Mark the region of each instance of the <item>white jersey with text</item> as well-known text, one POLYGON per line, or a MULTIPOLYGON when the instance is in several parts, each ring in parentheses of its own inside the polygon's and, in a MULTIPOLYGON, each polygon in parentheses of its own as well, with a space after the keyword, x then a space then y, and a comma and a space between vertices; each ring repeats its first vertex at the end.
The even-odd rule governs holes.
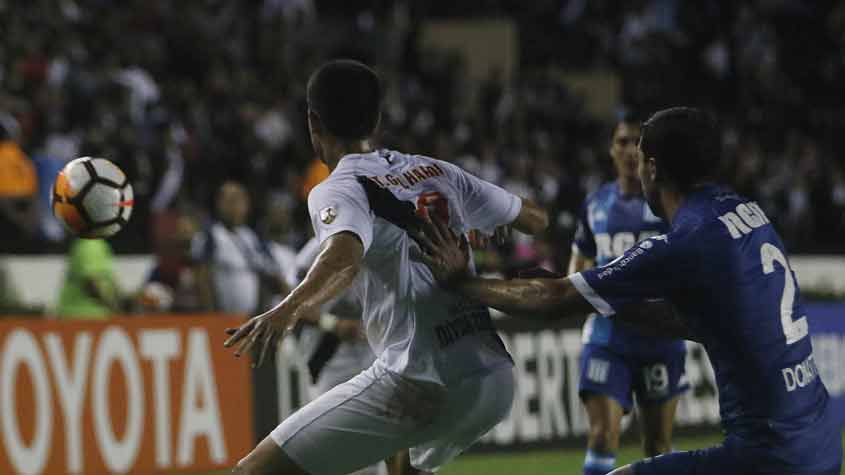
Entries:
POLYGON ((365 177, 393 193, 398 199, 414 203, 419 212, 435 213, 447 221, 453 230, 463 233, 475 229, 490 233, 498 226, 513 223, 521 209, 521 199, 497 186, 477 178, 454 165, 431 158, 384 150, 344 156, 327 179, 313 189, 308 198, 309 212, 317 239, 322 243, 332 235, 342 232, 354 233, 361 241, 364 248, 362 272, 353 288, 362 305, 364 325, 368 340, 375 354, 388 370, 415 379, 450 385, 467 377, 482 374, 511 360, 494 329, 488 309, 438 287, 429 269, 423 264, 412 259, 418 245, 402 229, 374 215, 359 177, 365 177))

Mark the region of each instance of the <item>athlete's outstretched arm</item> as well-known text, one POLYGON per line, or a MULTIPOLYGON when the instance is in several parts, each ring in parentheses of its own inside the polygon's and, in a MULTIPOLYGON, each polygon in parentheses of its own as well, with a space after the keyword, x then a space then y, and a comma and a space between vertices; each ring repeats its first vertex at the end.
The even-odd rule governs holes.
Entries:
POLYGON ((505 280, 468 277, 452 283, 452 289, 482 304, 512 315, 523 315, 536 318, 561 318, 571 315, 582 315, 593 310, 589 302, 580 295, 568 278, 538 278, 505 280))
POLYGON ((234 355, 239 356, 260 342, 262 348, 256 365, 261 364, 269 347, 301 318, 316 315, 324 304, 338 296, 350 286, 359 271, 364 250, 362 242, 355 233, 343 231, 330 236, 325 242, 320 253, 303 281, 291 291, 285 299, 272 309, 251 319, 236 329, 226 330, 231 335, 225 344, 226 348, 243 341, 234 355))
MULTIPOLYGON (((507 280, 479 278, 471 275, 469 268, 469 248, 464 237, 460 238, 444 223, 436 219, 425 226, 423 239, 426 250, 420 257, 429 267, 440 284, 482 304, 513 315, 523 315, 535 318, 563 318, 580 315, 596 309, 577 289, 572 279, 576 279, 577 274, 562 278, 536 278, 507 280)), ((614 318, 634 327, 644 329, 649 335, 673 338, 689 338, 689 332, 672 305, 664 301, 641 302, 618 310, 614 318)))

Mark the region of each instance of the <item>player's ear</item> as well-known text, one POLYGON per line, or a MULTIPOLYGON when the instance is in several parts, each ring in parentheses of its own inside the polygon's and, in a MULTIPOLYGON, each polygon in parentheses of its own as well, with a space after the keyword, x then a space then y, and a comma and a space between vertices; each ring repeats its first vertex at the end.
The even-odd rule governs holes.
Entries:
POLYGON ((380 129, 382 118, 382 114, 380 110, 376 119, 375 125, 373 128, 371 135, 376 135, 380 129))
POLYGON ((308 121, 310 130, 312 134, 322 135, 323 131, 323 125, 320 118, 319 114, 315 111, 309 107, 308 112, 308 121))
POLYGON ((646 172, 652 182, 656 182, 662 177, 660 173, 656 161, 653 157, 646 157, 645 162, 646 172))

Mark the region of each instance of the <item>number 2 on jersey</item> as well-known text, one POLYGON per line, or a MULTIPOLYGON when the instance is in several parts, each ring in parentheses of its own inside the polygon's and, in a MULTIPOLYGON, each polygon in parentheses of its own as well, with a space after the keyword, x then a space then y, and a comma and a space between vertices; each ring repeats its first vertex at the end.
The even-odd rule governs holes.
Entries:
POLYGON ((781 323, 787 344, 793 344, 808 335, 808 325, 806 316, 802 316, 796 320, 792 319, 794 301, 796 288, 792 271, 784 254, 779 248, 769 243, 764 243, 760 250, 763 269, 764 274, 768 275, 775 271, 774 262, 780 263, 784 270, 784 288, 780 304, 781 323))

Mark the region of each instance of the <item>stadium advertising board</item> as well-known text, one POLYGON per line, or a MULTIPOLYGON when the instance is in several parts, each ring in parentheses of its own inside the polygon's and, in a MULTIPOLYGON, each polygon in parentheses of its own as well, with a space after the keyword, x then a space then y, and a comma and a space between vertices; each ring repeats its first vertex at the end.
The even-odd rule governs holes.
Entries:
POLYGON ((218 469, 231 466, 253 446, 252 387, 247 359, 237 359, 222 348, 225 327, 236 325, 242 319, 228 316, 124 317, 101 322, 24 320, 0 320, 0 474, 76 474, 121 473, 146 474, 218 469))
MULTIPOLYGON (((587 417, 578 396, 579 360, 582 346, 580 329, 562 326, 552 328, 524 320, 497 321, 502 337, 514 358, 517 386, 513 409, 509 417, 493 429, 475 449, 482 450, 506 450, 530 447, 553 447, 583 443, 588 430, 587 417)), ((845 426, 845 371, 840 370, 845 357, 845 304, 807 304, 816 363, 832 397, 837 415, 845 426)), ((687 342, 686 378, 692 388, 682 396, 677 409, 675 425, 681 431, 693 431, 717 427, 719 422, 718 397, 712 368, 703 347, 697 343, 687 342)), ((284 417, 313 395, 307 381, 307 365, 294 339, 284 341, 281 353, 276 359, 277 368, 278 414, 284 417)), ((623 418, 623 430, 635 434, 634 413, 623 418)))

